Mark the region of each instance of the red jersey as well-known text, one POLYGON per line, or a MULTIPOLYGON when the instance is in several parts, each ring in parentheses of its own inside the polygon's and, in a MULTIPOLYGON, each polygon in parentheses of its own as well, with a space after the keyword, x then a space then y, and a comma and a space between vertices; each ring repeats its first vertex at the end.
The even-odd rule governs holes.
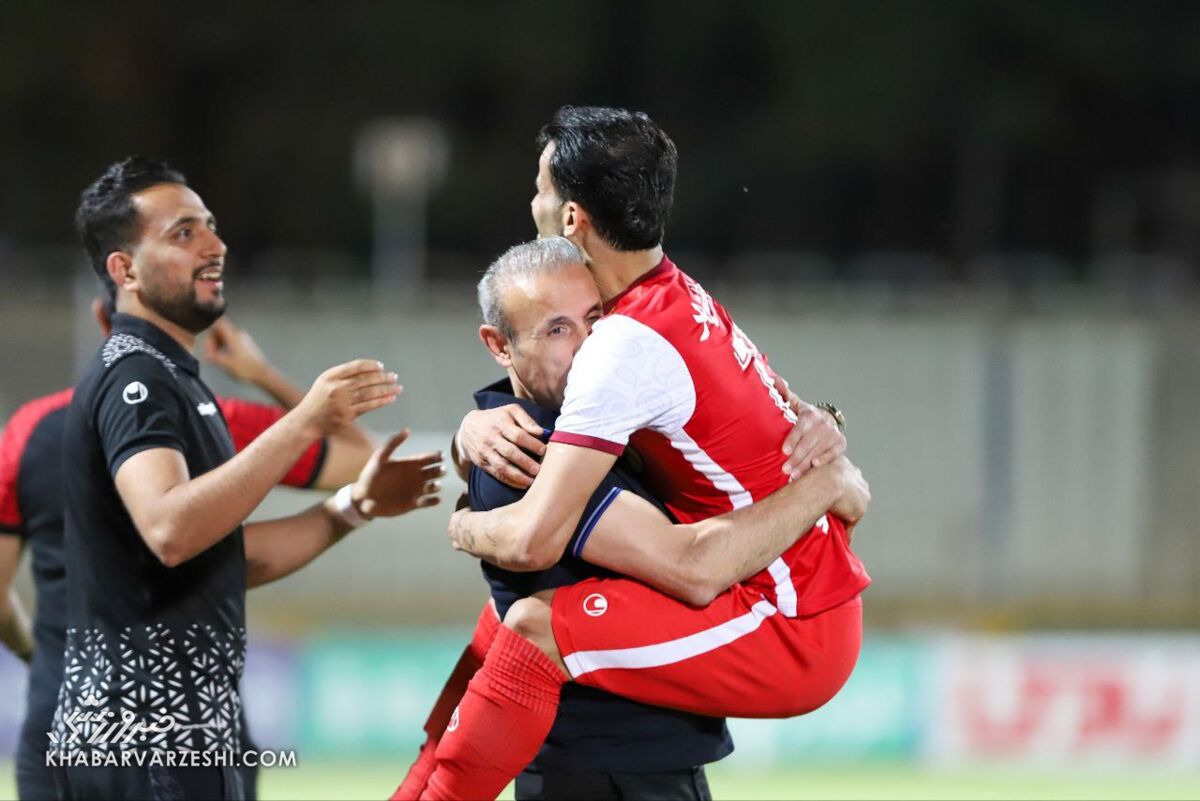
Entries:
MULTIPOLYGON (((646 462, 645 483, 682 523, 702 520, 758 501, 788 483, 781 446, 797 419, 776 389, 766 359, 720 305, 697 283, 665 257, 660 264, 607 304, 606 313, 578 352, 570 372, 563 407, 551 440, 619 454, 631 444, 646 462)), ((817 614, 852 598, 871 583, 864 566, 850 550, 839 525, 832 530, 824 516, 772 565, 746 582, 765 593, 786 616, 817 614)))

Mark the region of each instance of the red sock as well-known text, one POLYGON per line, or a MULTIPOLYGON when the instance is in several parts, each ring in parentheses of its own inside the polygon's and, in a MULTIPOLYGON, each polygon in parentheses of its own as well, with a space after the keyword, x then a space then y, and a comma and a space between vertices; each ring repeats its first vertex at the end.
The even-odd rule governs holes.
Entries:
POLYGON ((458 709, 458 719, 447 731, 437 749, 437 764, 421 799, 495 799, 504 788, 536 755, 551 727, 557 712, 561 687, 566 680, 559 668, 533 644, 508 628, 501 627, 481 669, 471 681, 458 709))
POLYGON ((400 785, 390 798, 390 801, 410 801, 420 798, 436 765, 435 753, 440 740, 471 679, 482 665, 499 627, 499 621, 493 604, 489 601, 482 610, 470 643, 465 649, 445 685, 424 726, 427 738, 421 747, 417 759, 400 785))

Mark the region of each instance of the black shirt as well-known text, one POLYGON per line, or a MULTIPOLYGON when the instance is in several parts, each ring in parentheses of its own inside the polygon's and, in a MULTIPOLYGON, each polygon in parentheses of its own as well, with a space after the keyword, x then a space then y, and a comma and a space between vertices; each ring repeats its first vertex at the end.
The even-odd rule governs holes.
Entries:
MULTIPOLYGON (((63 674, 63 657, 67 612, 63 520, 63 433, 73 388, 29 401, 15 412, 0 435, 0 535, 17 535, 30 548, 36 604, 33 632, 36 645, 29 671, 25 714, 18 747, 18 795, 23 798, 54 797, 56 792, 51 770, 47 767, 45 755, 63 674)), ((250 443, 285 413, 281 408, 233 398, 216 398, 238 449, 250 443)), ((306 452, 283 479, 284 486, 311 487, 322 469, 328 443, 322 438, 306 452)), ((251 748, 244 720, 242 726, 243 750, 251 748)))
POLYGON ((11 460, 13 464, 0 467, 1 494, 10 493, 13 500, 10 514, 0 515, 0 532, 10 532, 22 537, 32 550, 32 572, 37 595, 37 611, 34 629, 37 656, 47 650, 61 653, 66 610, 62 533, 63 523, 61 465, 61 444, 67 410, 71 396, 70 390, 36 400, 21 408, 7 426, 0 444, 0 460, 11 460))
MULTIPOLYGON (((128 458, 150 448, 171 448, 183 454, 191 478, 218 467, 234 454, 234 446, 215 398, 199 378, 197 360, 159 328, 140 318, 119 314, 113 317, 113 330, 79 384, 67 414, 63 443, 67 617, 64 677, 54 724, 60 742, 71 733, 66 722, 106 711, 110 720, 120 720, 122 710, 131 710, 139 721, 164 728, 142 744, 165 750, 236 750, 239 742, 239 682, 244 661, 245 558, 241 526, 197 556, 172 569, 164 566, 143 542, 115 488, 114 476, 128 458)), ((76 724, 81 736, 68 748, 110 749, 111 742, 83 743, 95 724, 76 724)))
MULTIPOLYGON (((569 681, 563 688, 559 710, 553 728, 530 768, 543 773, 596 773, 609 772, 646 773, 678 770, 717 761, 732 752, 733 744, 724 719, 702 716, 642 704, 569 681)), ((541 572, 511 572, 483 561, 482 568, 501 618, 514 601, 539 590, 572 584, 587 578, 614 575, 577 557, 590 530, 589 519, 610 500, 615 488, 632 491, 663 509, 662 504, 643 488, 631 472, 619 461, 590 499, 577 528, 559 563, 541 572)), ((500 482, 473 466, 467 479, 472 510, 489 510, 513 503, 525 493, 500 482)), ((514 396, 507 378, 474 394, 480 409, 495 408, 516 402, 549 432, 559 414, 514 396)))

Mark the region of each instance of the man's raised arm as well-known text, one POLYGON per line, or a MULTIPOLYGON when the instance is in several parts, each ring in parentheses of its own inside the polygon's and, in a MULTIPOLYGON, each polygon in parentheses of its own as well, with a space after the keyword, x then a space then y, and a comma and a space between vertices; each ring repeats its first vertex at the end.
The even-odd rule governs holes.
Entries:
POLYGON ((247 447, 223 465, 196 478, 190 477, 182 452, 166 446, 137 451, 120 465, 114 477, 117 489, 147 547, 168 567, 176 566, 201 553, 240 526, 314 439, 332 434, 362 414, 392 403, 398 394, 394 374, 384 373, 379 361, 358 360, 332 368, 319 376, 301 403, 247 447))
MULTIPOLYGON (((283 410, 290 411, 303 400, 304 392, 298 387, 269 360, 249 333, 235 325, 227 317, 214 322, 207 335, 204 346, 205 361, 220 368, 237 381, 253 385, 274 399, 283 410)), ((319 471, 311 485, 314 489, 336 489, 354 480, 375 449, 375 445, 367 432, 356 423, 349 423, 327 439, 327 450, 319 471)))
MULTIPOLYGON (((308 564, 352 530, 351 522, 340 508, 335 495, 301 513, 280 519, 246 524, 245 529, 245 551, 248 588, 260 586, 286 576, 308 564)), ((441 478, 445 473, 440 452, 431 452, 408 457, 392 458, 393 451, 409 437, 409 430, 405 429, 392 437, 386 444, 372 454, 352 485, 350 499, 358 524, 377 517, 393 517, 415 509, 437 505, 441 478)))

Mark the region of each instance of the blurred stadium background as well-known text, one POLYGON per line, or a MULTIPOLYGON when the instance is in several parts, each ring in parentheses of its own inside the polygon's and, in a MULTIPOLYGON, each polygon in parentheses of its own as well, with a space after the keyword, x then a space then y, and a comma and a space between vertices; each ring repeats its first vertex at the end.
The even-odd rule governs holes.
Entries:
MULTIPOLYGON (((410 450, 446 446, 475 389, 497 374, 476 339, 472 281, 496 253, 533 233, 527 210, 536 162, 533 133, 564 102, 622 105, 646 110, 674 136, 682 157, 668 252, 719 297, 804 398, 835 401, 848 415, 851 455, 871 480, 875 502, 855 541, 875 580, 865 599, 869 632, 859 671, 834 703, 804 720, 735 723, 736 753, 710 772, 717 798, 898 797, 1200 797, 1200 411, 1200 5, 1185 3, 765 3, 729 6, 622 1, 575 6, 267 3, 224 9, 144 2, 55 6, 16 0, 0 13, 0 419, 28 398, 64 387, 99 340, 85 307, 96 290, 69 229, 77 193, 112 160, 135 151, 175 161, 217 214, 231 251, 226 283, 231 317, 249 330, 277 364, 301 383, 348 357, 376 356, 400 373, 405 396, 367 423, 379 435, 409 425, 418 433, 410 450)), ((249 596, 252 648, 245 689, 252 730, 263 747, 297 748, 300 768, 265 772, 262 797, 386 797, 409 764, 428 708, 486 594, 475 564, 445 545, 445 507, 368 527, 297 576, 249 596)), ((25 679, 23 666, 0 654, 0 761, 12 755, 25 679)), ((311 496, 277 492, 259 515, 312 503, 311 496)), ((11 762, 0 762, 0 797, 12 797, 11 762)), ((212 371, 217 391, 244 392, 212 371)))

